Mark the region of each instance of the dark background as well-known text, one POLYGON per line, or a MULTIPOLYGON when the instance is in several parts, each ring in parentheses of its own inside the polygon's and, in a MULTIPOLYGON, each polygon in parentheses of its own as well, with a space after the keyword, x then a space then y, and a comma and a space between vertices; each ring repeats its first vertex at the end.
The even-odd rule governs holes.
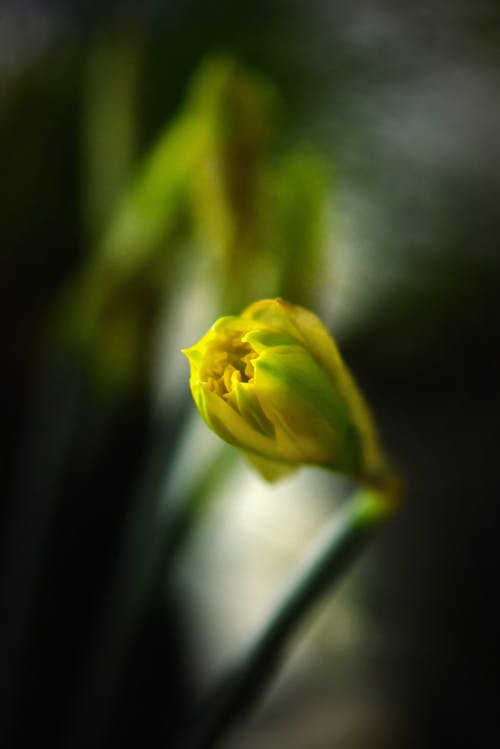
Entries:
MULTIPOLYGON (((496 734, 497 577, 498 325, 500 154, 500 13, 493 2, 398 3, 296 2, 213 3, 192 1, 163 3, 3 2, 0 18, 0 203, 2 358, 2 626, 2 747, 26 747, 48 741, 53 747, 98 746, 91 724, 78 731, 80 682, 90 634, 108 597, 127 514, 160 464, 168 460, 188 404, 152 420, 149 379, 142 370, 118 398, 96 387, 77 351, 53 345, 54 308, 66 285, 84 262, 102 217, 87 190, 85 135, 90 61, 95 50, 125 38, 138 61, 130 172, 181 105, 191 77, 207 56, 224 52, 269 78, 282 97, 277 140, 284 145, 300 141, 321 149, 328 166, 336 235, 350 240, 327 251, 355 262, 346 288, 324 287, 319 304, 336 320, 336 295, 341 295, 341 349, 377 413, 387 445, 406 478, 407 498, 402 510, 377 539, 363 568, 363 604, 387 638, 372 665, 372 692, 378 688, 396 719, 392 732, 346 729, 339 746, 443 747, 461 742, 477 747, 496 734), (37 559, 35 579, 29 573, 31 559, 37 559)), ((185 646, 182 602, 153 580, 136 632, 129 646, 110 716, 93 718, 105 728, 102 746, 168 746, 190 715, 196 688, 196 666, 185 646)), ((255 727, 254 746, 330 747, 329 738, 300 738, 301 707, 282 705, 270 732, 262 719, 255 727)), ((129 173, 117 171, 116 193, 129 173)), ((335 722, 334 700, 326 709, 335 722)))

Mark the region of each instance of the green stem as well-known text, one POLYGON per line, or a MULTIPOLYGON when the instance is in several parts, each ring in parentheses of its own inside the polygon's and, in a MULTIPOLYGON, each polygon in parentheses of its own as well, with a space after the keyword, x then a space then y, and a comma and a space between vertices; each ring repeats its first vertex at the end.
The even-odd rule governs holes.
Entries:
POLYGON ((391 512, 383 496, 372 489, 362 488, 356 492, 327 526, 301 566, 261 632, 241 660, 236 665, 212 698, 198 721, 195 728, 179 745, 184 749, 208 749, 216 744, 252 707, 274 674, 281 661, 285 648, 296 626, 304 615, 339 579, 349 564, 359 553, 378 526, 391 512))

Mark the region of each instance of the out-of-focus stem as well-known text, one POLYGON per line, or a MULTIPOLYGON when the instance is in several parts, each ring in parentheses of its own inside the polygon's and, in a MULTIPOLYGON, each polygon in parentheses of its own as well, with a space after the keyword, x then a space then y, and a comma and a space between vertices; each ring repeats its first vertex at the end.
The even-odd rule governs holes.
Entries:
MULTIPOLYGON (((182 461, 182 477, 177 476, 176 459, 180 461, 180 453, 165 467, 165 436, 161 429, 153 444, 148 466, 140 483, 125 526, 122 543, 107 602, 91 638, 89 650, 83 666, 76 700, 70 717, 66 742, 71 749, 81 749, 88 746, 99 747, 106 743, 116 693, 126 665, 126 658, 154 595, 168 583, 167 572, 174 563, 177 554, 216 494, 213 490, 224 479, 232 465, 234 452, 228 449, 218 449, 207 462, 200 460, 201 470, 190 474, 182 461)), ((194 451, 199 450, 195 435, 187 434, 187 446, 191 445, 189 437, 195 437, 194 451)))

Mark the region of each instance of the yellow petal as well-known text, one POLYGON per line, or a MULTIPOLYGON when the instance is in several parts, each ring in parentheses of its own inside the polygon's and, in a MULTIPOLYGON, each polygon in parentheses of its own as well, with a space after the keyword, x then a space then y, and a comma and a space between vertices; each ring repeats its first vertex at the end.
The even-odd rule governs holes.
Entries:
POLYGON ((268 349, 278 346, 287 346, 299 345, 297 339, 280 330, 265 328, 256 328, 245 334, 242 338, 242 340, 249 343, 255 351, 259 354, 268 349))
POLYGON ((222 398, 214 393, 201 382, 198 389, 202 391, 203 404, 201 408, 197 399, 195 399, 201 414, 210 428, 226 441, 248 451, 254 452, 263 456, 279 460, 280 456, 277 452, 274 440, 264 435, 250 424, 251 423, 238 413, 222 398))
POLYGON ((272 461, 252 453, 247 452, 245 455, 247 459, 252 465, 266 481, 273 483, 296 471, 297 467, 289 464, 272 461))
POLYGON ((294 337, 307 349, 324 371, 328 373, 340 393, 348 405, 352 419, 362 437, 364 472, 368 474, 379 470, 384 461, 372 415, 351 374, 343 361, 332 337, 316 315, 302 307, 290 304, 281 299, 267 299, 253 303, 244 310, 242 317, 254 321, 260 325, 269 325, 294 337))
POLYGON ((300 346, 284 346, 265 350, 255 362, 255 391, 266 417, 275 425, 278 447, 285 458, 291 461, 329 465, 350 473, 361 472, 362 460, 359 435, 354 425, 347 405, 328 376, 300 346))
POLYGON ((287 334, 303 345, 331 377, 335 378, 343 364, 336 345, 328 331, 316 315, 302 307, 290 304, 279 298, 263 300, 252 304, 243 311, 242 317, 287 334))
POLYGON ((243 383, 240 382, 235 385, 234 394, 238 411, 246 420, 255 425, 255 428, 265 435, 273 439, 275 432, 273 424, 267 419, 261 407, 255 392, 255 388, 253 384, 243 383))

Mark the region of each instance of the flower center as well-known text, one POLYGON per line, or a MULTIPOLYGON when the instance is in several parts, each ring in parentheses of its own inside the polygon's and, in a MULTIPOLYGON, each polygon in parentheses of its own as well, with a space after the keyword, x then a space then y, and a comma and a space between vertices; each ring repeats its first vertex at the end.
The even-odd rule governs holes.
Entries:
POLYGON ((248 383, 253 381, 254 372, 253 361, 258 355, 247 342, 243 342, 239 337, 224 336, 224 338, 218 340, 210 354, 208 365, 204 378, 213 392, 227 400, 231 394, 236 382, 248 383))

